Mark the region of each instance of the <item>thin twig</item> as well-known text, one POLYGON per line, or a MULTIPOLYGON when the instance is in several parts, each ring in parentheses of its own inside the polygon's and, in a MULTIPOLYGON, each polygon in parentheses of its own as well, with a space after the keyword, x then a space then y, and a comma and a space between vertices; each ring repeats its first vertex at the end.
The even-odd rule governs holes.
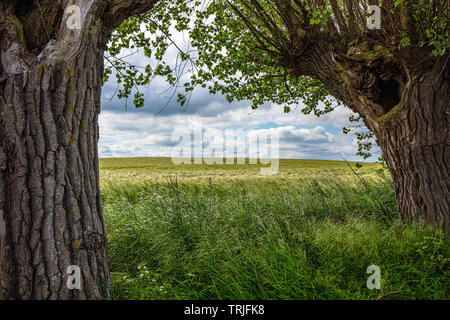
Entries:
POLYGON ((345 159, 341 153, 339 153, 340 157, 346 162, 352 171, 361 181, 368 190, 368 185, 367 185, 365 180, 362 179, 353 168, 349 162, 345 159))
POLYGON ((46 27, 45 22, 43 16, 43 12, 41 7, 40 4, 39 0, 35 0, 36 3, 40 12, 41 16, 41 21, 43 26, 49 42, 51 39, 49 35, 49 33, 46 27))
POLYGON ((380 300, 386 297, 391 296, 396 294, 403 295, 411 296, 415 296, 415 294, 408 293, 404 292, 401 292, 401 291, 408 281, 406 281, 399 289, 385 294, 382 291, 382 295, 381 295, 375 300, 380 300))
POLYGON ((438 80, 438 79, 441 75, 442 73, 445 69, 447 64, 450 57, 450 54, 449 54, 442 69, 438 75, 436 77, 432 83, 428 84, 425 84, 431 86, 438 80))

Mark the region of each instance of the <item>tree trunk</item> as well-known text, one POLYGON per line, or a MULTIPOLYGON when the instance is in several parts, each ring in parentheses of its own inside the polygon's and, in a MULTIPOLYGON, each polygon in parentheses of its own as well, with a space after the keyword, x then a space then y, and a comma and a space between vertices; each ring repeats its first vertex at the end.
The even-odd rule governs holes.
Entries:
POLYGON ((376 132, 377 142, 381 147, 392 177, 395 187, 399 213, 403 217, 414 222, 427 222, 450 233, 450 141, 449 133, 450 95, 448 72, 442 69, 443 65, 437 65, 434 69, 424 73, 419 77, 415 78, 405 90, 402 102, 380 118, 380 126, 376 132))
POLYGON ((8 75, 1 85, 0 98, 0 207, 0 298, 42 299, 99 298, 108 296, 109 272, 106 254, 106 240, 99 186, 99 170, 97 150, 98 132, 98 119, 103 70, 102 47, 98 46, 99 41, 97 33, 91 35, 87 45, 77 56, 70 65, 60 62, 49 64, 32 61, 24 72, 8 75), (71 264, 81 267, 82 290, 70 290, 66 284, 68 278, 67 269, 71 264))
POLYGON ((443 57, 423 56, 423 52, 417 52, 423 63, 415 63, 414 60, 407 64, 394 63, 390 57, 367 61, 355 60, 348 56, 344 58, 323 53, 319 54, 315 53, 316 61, 321 61, 318 66, 333 66, 328 68, 322 67, 314 75, 326 84, 329 91, 362 117, 366 125, 375 135, 378 144, 381 148, 395 186, 399 214, 403 219, 415 222, 426 222, 441 229, 446 233, 450 234, 450 140, 449 133, 450 111, 450 97, 448 55, 443 57))
POLYGON ((107 295, 109 275, 106 253, 106 238, 102 214, 99 184, 99 172, 97 151, 99 102, 100 98, 102 60, 91 51, 84 54, 74 70, 61 65, 44 67, 43 65, 30 68, 26 75, 15 75, 7 79, 0 94, 1 134, 0 149, 0 298, 66 299, 70 297, 87 298, 99 298, 107 295), (68 290, 66 269, 71 265, 76 265, 81 268, 84 286, 81 290, 68 290))
POLYGON ((42 1, 21 1, 0 2, 0 36, 1 52, 0 75, 0 299, 103 299, 109 297, 110 281, 106 247, 106 238, 99 186, 98 139, 98 118, 103 77, 103 55, 109 33, 128 16, 150 10, 156 0, 113 0, 73 0, 69 4, 78 6, 80 15, 73 20, 81 25, 72 29, 68 20, 72 17, 66 12, 70 1, 40 0, 42 1), (68 289, 68 266, 79 266, 81 273, 81 288, 68 289))

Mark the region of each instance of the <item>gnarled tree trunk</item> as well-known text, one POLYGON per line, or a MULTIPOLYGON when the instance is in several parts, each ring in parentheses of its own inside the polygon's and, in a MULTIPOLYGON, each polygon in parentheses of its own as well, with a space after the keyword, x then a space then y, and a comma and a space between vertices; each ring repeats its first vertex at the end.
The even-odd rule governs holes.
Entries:
POLYGON ((4 1, 0 5, 0 32, 1 53, 0 76, 0 299, 103 299, 109 296, 110 283, 106 247, 106 238, 99 187, 98 142, 98 119, 103 73, 103 55, 109 33, 124 19, 130 15, 150 10, 155 1, 102 1, 98 0, 74 1, 21 1, 4 1), (81 271, 81 289, 71 289, 67 286, 67 266, 78 266, 81 271), (78 5, 80 16, 72 16, 73 12, 65 12, 69 5, 78 5))
MULTIPOLYGON (((428 223, 450 234, 450 142, 449 130, 450 118, 450 74, 448 66, 449 59, 448 54, 442 57, 434 57, 431 53, 424 50, 412 51, 411 56, 396 60, 382 49, 375 47, 372 52, 352 55, 340 55, 329 51, 324 43, 318 51, 307 52, 302 56, 301 67, 306 62, 315 67, 302 72, 321 80, 330 92, 362 117, 365 124, 375 135, 378 144, 381 148, 395 186, 399 215, 405 220, 428 223)), ((359 47, 355 51, 360 52, 359 47)))
MULTIPOLYGON (((255 59, 255 63, 268 73, 262 76, 285 76, 272 69, 273 65, 282 67, 285 73, 293 77, 306 76, 317 80, 334 96, 360 116, 368 129, 374 133, 381 148, 395 184, 399 213, 405 220, 426 221, 450 234, 450 172, 449 102, 450 55, 447 40, 448 18, 448 1, 432 1, 421 7, 422 1, 367 1, 350 0, 342 1, 307 1, 275 0, 272 7, 260 4, 256 1, 240 1, 235 5, 228 1, 229 5, 238 18, 244 21, 247 31, 256 41, 254 58, 261 53, 262 59, 255 59)), ((309 97, 317 97, 309 92, 309 97)))
POLYGON ((18 297, 44 299, 68 298, 73 295, 89 298, 97 298, 106 295, 108 279, 108 266, 106 258, 106 241, 100 197, 97 153, 99 100, 102 82, 101 73, 95 69, 102 68, 102 56, 90 49, 71 67, 60 64, 50 66, 36 64, 28 69, 26 74, 16 74, 5 80, 0 98, 1 125, 0 160, 0 264, 0 296, 5 298, 18 297), (66 285, 66 271, 69 264, 82 267, 83 290, 73 290, 71 294, 66 285))
POLYGON ((449 134, 450 100, 450 91, 448 71, 443 64, 438 64, 414 78, 405 90, 403 98, 399 106, 380 119, 380 125, 377 131, 377 142, 381 147, 392 176, 395 187, 399 213, 404 217, 414 222, 421 222, 425 221, 450 233, 450 138, 449 134))

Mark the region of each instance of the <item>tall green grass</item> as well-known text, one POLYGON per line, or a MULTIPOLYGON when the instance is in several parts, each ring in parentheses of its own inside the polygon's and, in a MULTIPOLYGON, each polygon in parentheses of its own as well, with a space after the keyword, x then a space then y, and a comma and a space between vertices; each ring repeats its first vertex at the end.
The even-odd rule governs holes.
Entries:
POLYGON ((375 299, 381 295, 381 290, 369 290, 366 285, 368 266, 375 264, 381 268, 381 285, 384 293, 396 290, 406 282, 402 291, 411 295, 392 295, 386 299, 448 299, 450 246, 448 236, 429 227, 398 222, 393 187, 389 179, 349 179, 333 172, 312 178, 242 179, 238 180, 216 179, 178 181, 172 178, 168 180, 135 183, 110 180, 103 183, 102 194, 109 242, 108 246, 114 289, 112 298, 121 299, 375 299))

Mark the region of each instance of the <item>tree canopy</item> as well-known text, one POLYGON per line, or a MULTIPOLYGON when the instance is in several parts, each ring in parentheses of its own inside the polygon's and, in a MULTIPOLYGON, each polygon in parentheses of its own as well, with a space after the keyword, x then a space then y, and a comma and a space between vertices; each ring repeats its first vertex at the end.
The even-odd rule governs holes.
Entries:
MULTIPOLYGON (((253 109, 267 102, 283 105, 285 112, 289 112, 292 105, 303 104, 302 113, 319 116, 333 110, 337 104, 343 103, 361 116, 361 110, 354 106, 339 86, 333 87, 334 80, 321 65, 320 56, 327 52, 331 52, 335 69, 347 69, 346 60, 382 65, 383 73, 389 72, 393 78, 406 77, 405 73, 411 72, 425 61, 448 53, 449 41, 448 29, 449 15, 449 0, 390 0, 386 1, 346 0, 216 0, 206 1, 160 0, 151 12, 128 19, 116 30, 111 39, 105 81, 112 72, 113 66, 119 84, 118 97, 128 97, 133 94, 136 107, 144 106, 144 97, 138 86, 148 85, 155 76, 164 76, 168 84, 178 89, 177 98, 181 105, 186 103, 195 87, 207 87, 212 94, 221 93, 231 102, 235 99, 251 101, 253 109), (164 54, 171 45, 178 45, 171 39, 174 30, 187 32, 190 40, 190 50, 185 52, 180 47, 177 62, 173 66, 164 61, 164 54), (138 68, 119 58, 123 48, 130 49, 141 48, 147 57, 156 61, 155 65, 138 68), (189 79, 181 80, 186 73, 190 75, 189 79)), ((360 142, 359 154, 368 158, 373 133, 359 131, 356 136, 360 142)), ((389 104, 388 97, 373 97, 377 102, 389 104)), ((349 121, 358 122, 360 118, 353 115, 349 121)), ((361 81, 370 82, 370 79, 355 79, 361 81)), ((348 128, 344 128, 344 133, 350 132, 348 128)))

